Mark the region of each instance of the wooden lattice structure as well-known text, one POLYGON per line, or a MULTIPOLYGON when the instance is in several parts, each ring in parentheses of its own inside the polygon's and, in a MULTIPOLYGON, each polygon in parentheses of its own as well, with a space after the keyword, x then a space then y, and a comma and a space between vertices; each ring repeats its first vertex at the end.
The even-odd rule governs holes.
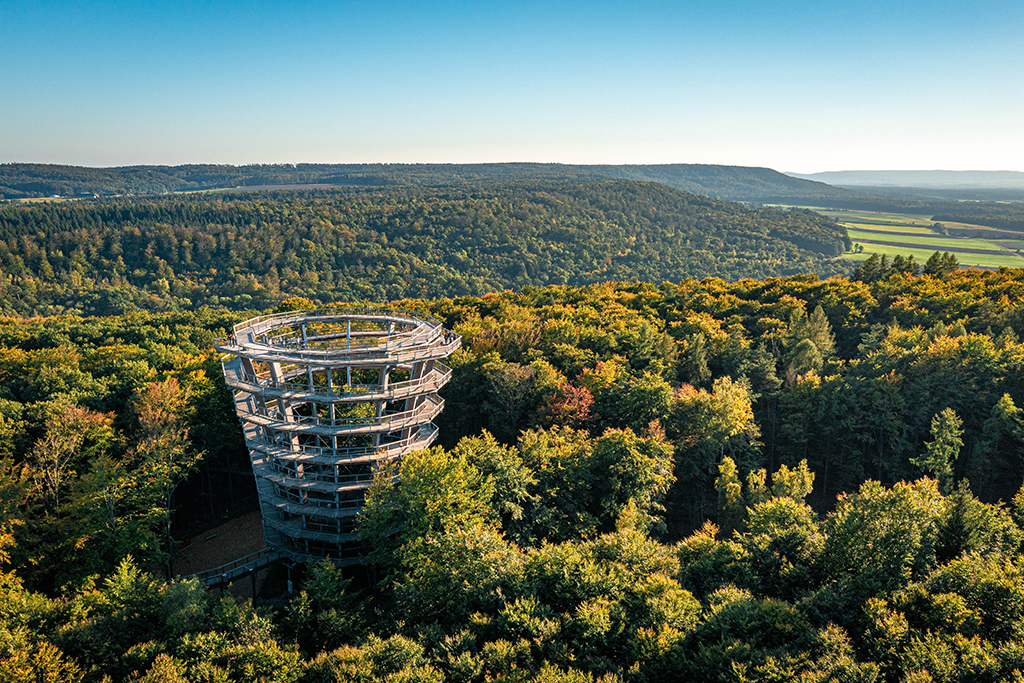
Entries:
POLYGON ((233 394, 256 478, 268 547, 297 559, 320 556, 342 561, 359 559, 353 523, 377 470, 408 453, 431 445, 438 432, 432 422, 444 407, 437 392, 449 379, 451 370, 441 362, 460 346, 461 337, 444 329, 442 323, 426 315, 393 310, 331 308, 295 311, 258 317, 234 326, 234 335, 220 343, 225 379, 233 394))

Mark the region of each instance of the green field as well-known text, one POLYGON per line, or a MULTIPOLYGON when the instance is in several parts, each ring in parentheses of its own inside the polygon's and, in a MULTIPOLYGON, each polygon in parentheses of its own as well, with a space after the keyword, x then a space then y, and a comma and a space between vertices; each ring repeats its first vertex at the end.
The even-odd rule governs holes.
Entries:
POLYGON ((926 235, 936 235, 937 233, 929 227, 925 227, 917 225, 907 224, 880 223, 850 222, 842 221, 843 226, 844 224, 849 229, 862 229, 882 231, 888 231, 926 235))
POLYGON ((867 232, 848 228, 849 237, 855 242, 861 243, 886 242, 898 242, 911 246, 930 247, 934 250, 947 251, 968 250, 983 250, 995 252, 1003 252, 1003 248, 995 242, 980 239, 938 236, 933 233, 930 235, 910 236, 902 234, 895 234, 887 235, 876 232, 867 232))
POLYGON ((859 222, 879 224, 931 226, 934 222, 928 215, 902 214, 879 212, 825 209, 815 209, 820 213, 834 218, 842 223, 848 223, 859 222))
MULTIPOLYGON (((943 236, 929 228, 935 223, 927 216, 859 211, 844 211, 824 210, 820 212, 833 217, 846 227, 855 249, 859 245, 864 248, 862 252, 850 251, 842 257, 851 260, 862 261, 874 253, 884 254, 891 258, 898 254, 904 256, 913 255, 916 260, 923 263, 936 251, 952 252, 963 266, 998 267, 1024 267, 1024 257, 1016 253, 1016 249, 1024 249, 1024 240, 1014 240, 943 236), (972 253, 972 250, 983 250, 987 253, 972 253), (881 244, 885 242, 897 244, 881 244)), ((943 224, 949 228, 986 230, 982 227, 963 224, 943 224)))
MULTIPOLYGON (((989 268, 1007 267, 1014 268, 1024 268, 1024 258, 1010 252, 1004 252, 1004 254, 975 254, 953 252, 963 268, 975 266, 989 268)), ((861 253, 849 252, 840 258, 852 261, 862 261, 870 257, 872 253, 886 254, 890 260, 898 254, 904 256, 912 255, 919 264, 923 265, 936 249, 916 247, 909 248, 864 244, 865 251, 861 253)), ((952 251, 947 249, 941 251, 952 251)))

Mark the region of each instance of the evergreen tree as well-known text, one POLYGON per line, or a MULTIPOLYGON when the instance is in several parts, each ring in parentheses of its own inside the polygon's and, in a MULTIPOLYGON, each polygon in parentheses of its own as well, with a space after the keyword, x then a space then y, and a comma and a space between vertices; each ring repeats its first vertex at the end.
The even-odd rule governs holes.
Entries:
POLYGON ((686 381, 698 387, 706 386, 707 382, 711 379, 711 373, 708 366, 708 356, 706 339, 703 333, 698 332, 690 338, 686 352, 683 367, 686 381))
POLYGON ((945 408, 931 420, 931 433, 934 441, 925 444, 925 453, 909 461, 936 478, 941 492, 947 495, 952 489, 952 467, 963 445, 963 422, 951 408, 945 408))
POLYGON ((956 271, 959 267, 959 263, 955 256, 949 252, 940 253, 939 251, 935 251, 929 258, 925 264, 923 273, 935 276, 944 276, 956 271))
POLYGON ((890 272, 895 273, 901 273, 905 275, 914 276, 920 274, 921 268, 915 260, 912 254, 904 258, 902 255, 896 255, 893 259, 890 272))
POLYGON ((869 283, 884 279, 890 273, 890 264, 886 254, 871 253, 873 254, 859 266, 854 271, 852 278, 862 282, 869 283))
POLYGON ((791 353, 802 340, 810 340, 822 358, 827 358, 834 353, 835 345, 835 338, 828 319, 820 303, 813 310, 809 317, 802 308, 795 309, 790 316, 789 326, 785 338, 787 346, 791 353))
POLYGON ((791 382, 799 375, 821 368, 825 359, 833 354, 835 346, 835 340, 829 321, 822 308, 819 304, 808 317, 802 308, 798 308, 791 313, 789 325, 785 338, 788 351, 787 358, 787 376, 791 382))

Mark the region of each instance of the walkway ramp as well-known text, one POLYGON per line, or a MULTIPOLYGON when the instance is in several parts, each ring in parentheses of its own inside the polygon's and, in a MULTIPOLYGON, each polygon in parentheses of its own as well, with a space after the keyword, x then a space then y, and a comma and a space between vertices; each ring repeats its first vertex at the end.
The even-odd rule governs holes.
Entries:
POLYGON ((267 548, 240 558, 216 568, 195 573, 181 578, 186 579, 195 579, 209 587, 224 587, 239 579, 263 569, 284 558, 283 554, 276 550, 267 548))

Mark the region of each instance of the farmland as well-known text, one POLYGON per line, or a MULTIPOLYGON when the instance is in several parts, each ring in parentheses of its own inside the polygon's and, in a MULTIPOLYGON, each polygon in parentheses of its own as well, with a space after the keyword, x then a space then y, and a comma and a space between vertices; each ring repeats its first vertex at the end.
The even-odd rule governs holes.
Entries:
POLYGON ((917 261, 923 262, 935 251, 952 252, 962 265, 987 268, 1010 267, 1024 267, 1024 236, 1006 232, 998 234, 990 228, 965 224, 942 223, 946 235, 933 227, 935 223, 929 216, 861 211, 818 210, 822 213, 834 217, 845 226, 855 247, 841 258, 858 261, 868 258, 873 253, 886 254, 890 259, 897 254, 914 256, 917 261))

